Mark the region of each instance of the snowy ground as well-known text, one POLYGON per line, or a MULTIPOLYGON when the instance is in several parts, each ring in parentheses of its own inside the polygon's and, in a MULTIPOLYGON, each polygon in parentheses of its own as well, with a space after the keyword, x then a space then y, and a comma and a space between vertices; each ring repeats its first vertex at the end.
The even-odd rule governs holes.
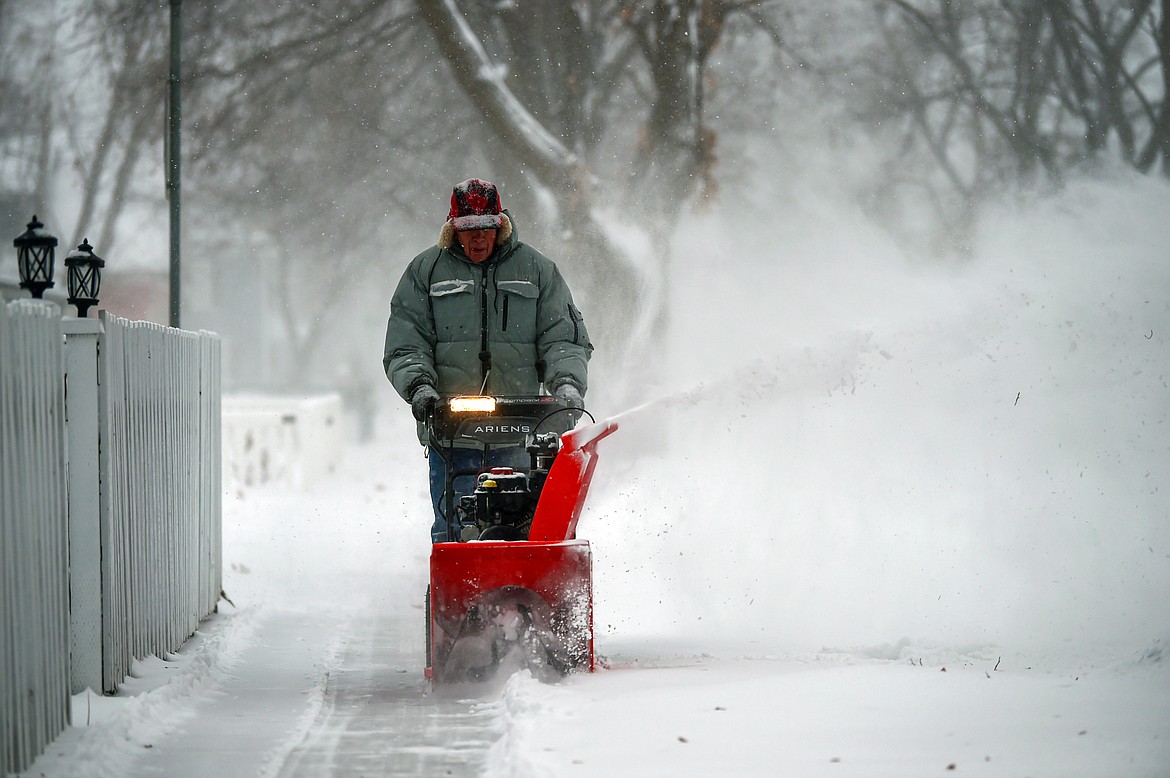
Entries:
POLYGON ((250 488, 225 497, 225 589, 231 598, 179 655, 143 661, 121 697, 75 697, 74 723, 28 774, 59 776, 589 775, 1010 776, 1166 776, 1170 774, 1170 262, 1170 194, 1163 183, 1140 181, 1076 186, 1059 199, 992 213, 971 261, 951 266, 907 261, 881 233, 809 210, 770 230, 775 246, 755 243, 748 225, 699 219, 684 236, 674 284, 674 348, 662 373, 598 386, 590 400, 598 416, 622 415, 622 431, 607 440, 580 534, 593 542, 600 671, 548 686, 521 674, 493 686, 431 691, 422 678, 422 598, 428 549, 424 465, 403 405, 383 415, 374 444, 350 447, 340 471, 309 493, 250 488))

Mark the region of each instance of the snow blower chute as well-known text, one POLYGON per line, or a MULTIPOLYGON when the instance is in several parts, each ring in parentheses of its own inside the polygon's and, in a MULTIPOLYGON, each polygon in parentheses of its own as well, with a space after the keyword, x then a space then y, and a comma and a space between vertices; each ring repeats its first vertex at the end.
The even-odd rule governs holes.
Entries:
POLYGON ((431 456, 441 456, 448 466, 442 505, 451 541, 433 544, 426 604, 426 676, 436 682, 479 680, 492 676, 503 666, 526 667, 543 679, 594 668, 591 550, 588 541, 576 538, 576 527, 597 459, 596 444, 618 428, 612 420, 568 430, 583 412, 566 407, 553 397, 452 397, 440 402, 428 422, 431 456), (481 467, 463 471, 452 468, 454 450, 462 444, 485 449, 525 446, 529 468, 481 467), (456 496, 454 479, 474 475, 474 492, 456 496))

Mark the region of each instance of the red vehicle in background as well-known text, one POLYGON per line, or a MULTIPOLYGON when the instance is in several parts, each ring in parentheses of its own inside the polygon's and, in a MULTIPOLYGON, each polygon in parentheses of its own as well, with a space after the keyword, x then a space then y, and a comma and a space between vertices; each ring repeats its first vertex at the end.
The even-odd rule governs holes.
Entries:
POLYGON ((592 560, 589 541, 576 538, 577 524, 597 460, 597 443, 618 429, 612 420, 571 428, 584 412, 566 407, 554 397, 450 397, 440 402, 428 422, 431 453, 448 463, 443 506, 448 524, 448 537, 459 540, 433 544, 426 602, 426 676, 436 682, 483 680, 505 669, 529 668, 539 678, 551 679, 576 670, 594 670, 592 560), (531 461, 528 470, 500 467, 460 471, 451 467, 453 449, 463 443, 487 448, 524 445, 531 461), (453 480, 470 475, 476 478, 473 493, 456 495, 453 480))

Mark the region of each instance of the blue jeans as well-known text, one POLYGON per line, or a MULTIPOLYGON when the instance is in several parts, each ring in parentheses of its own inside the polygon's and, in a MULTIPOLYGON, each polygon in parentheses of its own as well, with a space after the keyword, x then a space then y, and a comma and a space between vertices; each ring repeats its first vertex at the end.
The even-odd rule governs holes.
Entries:
MULTIPOLYGON (((454 448, 450 450, 453 468, 456 472, 474 471, 465 475, 456 475, 453 482, 455 496, 451 506, 457 506, 461 495, 474 493, 476 473, 483 469, 493 467, 511 467, 518 470, 528 470, 531 464, 531 457, 523 446, 494 448, 485 455, 481 449, 454 448)), ((435 518, 431 532, 433 543, 448 541, 448 528, 444 495, 446 475, 446 464, 437 450, 431 449, 429 453, 429 483, 435 518)))

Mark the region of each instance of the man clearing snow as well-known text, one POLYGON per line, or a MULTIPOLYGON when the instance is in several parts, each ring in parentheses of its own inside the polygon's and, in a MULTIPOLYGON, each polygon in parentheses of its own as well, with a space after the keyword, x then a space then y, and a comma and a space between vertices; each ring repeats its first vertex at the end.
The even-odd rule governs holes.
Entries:
MULTIPOLYGON (((587 365, 593 349, 582 317, 563 278, 553 261, 519 240, 510 212, 502 210, 498 189, 491 183, 474 177, 453 187, 450 210, 436 246, 422 252, 409 263, 392 298, 382 363, 396 391, 410 403, 419 427, 420 442, 427 445, 424 422, 441 395, 536 395, 546 390, 568 405, 581 409, 587 386, 587 365)), ((522 467, 529 457, 523 447, 493 448, 483 462, 483 449, 457 448, 452 465, 457 472, 482 465, 522 467)), ((447 467, 440 456, 431 456, 429 481, 435 516, 431 541, 447 542, 447 521, 441 506, 447 467)), ((472 477, 455 479, 456 493, 470 494, 472 477)))

